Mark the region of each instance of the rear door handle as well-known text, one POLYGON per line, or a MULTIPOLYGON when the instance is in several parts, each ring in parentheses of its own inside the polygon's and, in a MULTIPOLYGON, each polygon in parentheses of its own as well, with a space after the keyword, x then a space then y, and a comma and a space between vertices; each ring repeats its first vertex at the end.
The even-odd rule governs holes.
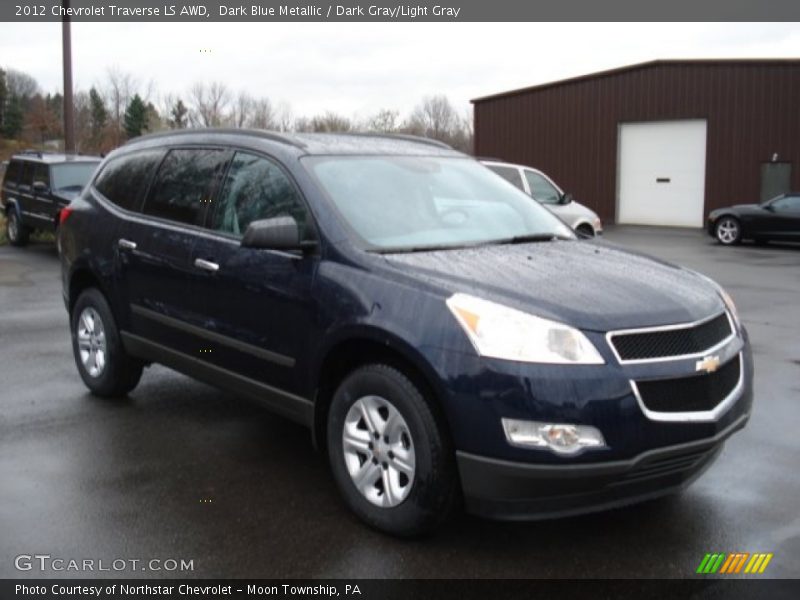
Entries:
POLYGON ((213 262, 198 258, 194 262, 195 267, 204 270, 211 272, 215 272, 219 270, 219 265, 213 262))
POLYGON ((131 250, 135 250, 137 246, 135 242, 125 239, 118 239, 118 247, 121 249, 131 250))

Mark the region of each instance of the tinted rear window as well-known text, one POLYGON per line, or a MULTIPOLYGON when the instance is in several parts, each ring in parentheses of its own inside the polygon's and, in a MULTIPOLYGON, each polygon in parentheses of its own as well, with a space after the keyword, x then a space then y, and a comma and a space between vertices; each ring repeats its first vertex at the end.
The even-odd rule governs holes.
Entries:
POLYGON ((491 170, 512 184, 519 189, 525 191, 520 173, 518 168, 513 167, 509 167, 490 165, 485 165, 491 170))
POLYGON ((217 149, 178 149, 170 151, 162 163, 150 194, 145 204, 143 212, 149 215, 184 223, 196 225, 202 225, 204 210, 211 200, 219 177, 230 156, 229 152, 217 149))
POLYGON ((20 161, 11 160, 7 168, 4 179, 5 184, 9 184, 16 185, 20 177, 21 173, 21 165, 20 161))
POLYGON ((56 190, 70 190, 79 191, 84 187, 91 177, 99 163, 93 162, 77 161, 73 162, 53 165, 51 168, 51 187, 56 190))
POLYGON ((97 190, 112 202, 122 208, 133 211, 139 210, 154 172, 163 155, 163 150, 148 150, 110 160, 95 181, 94 185, 97 190))

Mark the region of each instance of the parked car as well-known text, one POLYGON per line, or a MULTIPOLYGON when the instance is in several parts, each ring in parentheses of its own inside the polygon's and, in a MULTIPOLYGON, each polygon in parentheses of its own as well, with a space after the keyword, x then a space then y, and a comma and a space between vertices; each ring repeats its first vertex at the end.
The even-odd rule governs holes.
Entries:
POLYGON ((58 214, 81 190, 90 178, 100 161, 100 157, 29 151, 11 157, 3 178, 0 205, 6 218, 7 238, 12 245, 23 246, 28 242, 29 235, 35 230, 54 230, 58 223, 58 214))
POLYGON ((779 241, 800 242, 800 191, 781 195, 760 204, 741 204, 714 210, 709 214, 707 222, 707 232, 724 245, 732 245, 748 239, 758 242, 765 242, 771 240, 779 241))
POLYGON ((602 222, 598 215, 587 207, 575 201, 571 194, 564 192, 554 181, 541 171, 530 167, 508 163, 489 160, 482 160, 484 165, 535 199, 559 217, 582 237, 593 237, 602 234, 602 222))
POLYGON ((682 489, 713 462, 726 439, 748 421, 752 400, 753 365, 748 337, 729 296, 714 282, 694 272, 577 236, 550 212, 470 158, 434 141, 373 135, 283 134, 236 130, 187 130, 140 137, 109 155, 88 187, 61 213, 60 238, 64 300, 69 313, 75 362, 83 382, 97 396, 120 396, 134 390, 146 365, 156 362, 252 399, 309 427, 318 446, 326 451, 335 482, 346 504, 368 524, 392 534, 411 535, 434 529, 464 500, 467 511, 491 517, 513 518, 569 515, 644 500, 682 489))

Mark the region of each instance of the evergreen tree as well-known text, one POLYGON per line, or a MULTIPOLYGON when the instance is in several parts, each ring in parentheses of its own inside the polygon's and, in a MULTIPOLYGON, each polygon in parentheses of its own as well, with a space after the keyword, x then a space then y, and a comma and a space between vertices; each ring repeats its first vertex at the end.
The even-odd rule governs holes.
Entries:
POLYGON ((174 129, 181 129, 187 126, 188 110, 180 98, 178 99, 171 111, 171 118, 169 122, 170 127, 174 129))
POLYGON ((17 138, 23 129, 24 117, 22 99, 15 94, 10 96, 5 109, 3 125, 3 135, 8 138, 17 138))
POLYGON ((148 128, 148 108, 138 94, 135 94, 129 103, 124 114, 123 125, 128 138, 132 138, 142 135, 142 132, 148 128))
POLYGON ((8 93, 8 89, 4 70, 0 69, 0 131, 3 131, 4 118, 5 112, 8 93))
POLYGON ((90 129, 93 141, 97 142, 106 126, 108 119, 108 114, 103 100, 100 95, 93 86, 89 92, 90 129))

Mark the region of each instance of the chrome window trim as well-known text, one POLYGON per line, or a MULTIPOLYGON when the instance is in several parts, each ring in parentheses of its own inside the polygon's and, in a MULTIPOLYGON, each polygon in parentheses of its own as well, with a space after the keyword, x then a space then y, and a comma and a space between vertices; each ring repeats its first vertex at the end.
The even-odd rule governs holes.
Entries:
MULTIPOLYGON (((241 246, 241 240, 224 235, 203 227, 171 221, 157 217, 132 212, 117 206, 92 185, 90 191, 95 198, 103 207, 122 219, 144 225, 150 225, 177 232, 194 234, 205 238, 223 242, 236 246, 241 246)), ((264 249, 260 251, 295 260, 303 259, 302 255, 279 250, 264 249)))
POLYGON ((738 360, 740 372, 739 379, 733 390, 720 402, 713 409, 706 411, 693 411, 671 412, 667 413, 658 411, 652 411, 645 406, 635 380, 629 380, 634 395, 640 408, 646 417, 653 421, 668 422, 704 422, 715 421, 731 407, 740 397, 744 388, 744 363, 741 351, 731 360, 738 360))
POLYGON ((688 354, 642 359, 622 359, 613 343, 612 338, 617 335, 640 334, 663 331, 671 331, 683 329, 690 329, 716 319, 721 313, 717 313, 711 316, 693 322, 651 327, 616 330, 605 333, 606 341, 619 365, 644 364, 683 360, 701 357, 718 350, 730 343, 737 335, 738 330, 728 310, 722 310, 726 316, 730 326, 731 334, 720 342, 708 348, 698 352, 688 354))

